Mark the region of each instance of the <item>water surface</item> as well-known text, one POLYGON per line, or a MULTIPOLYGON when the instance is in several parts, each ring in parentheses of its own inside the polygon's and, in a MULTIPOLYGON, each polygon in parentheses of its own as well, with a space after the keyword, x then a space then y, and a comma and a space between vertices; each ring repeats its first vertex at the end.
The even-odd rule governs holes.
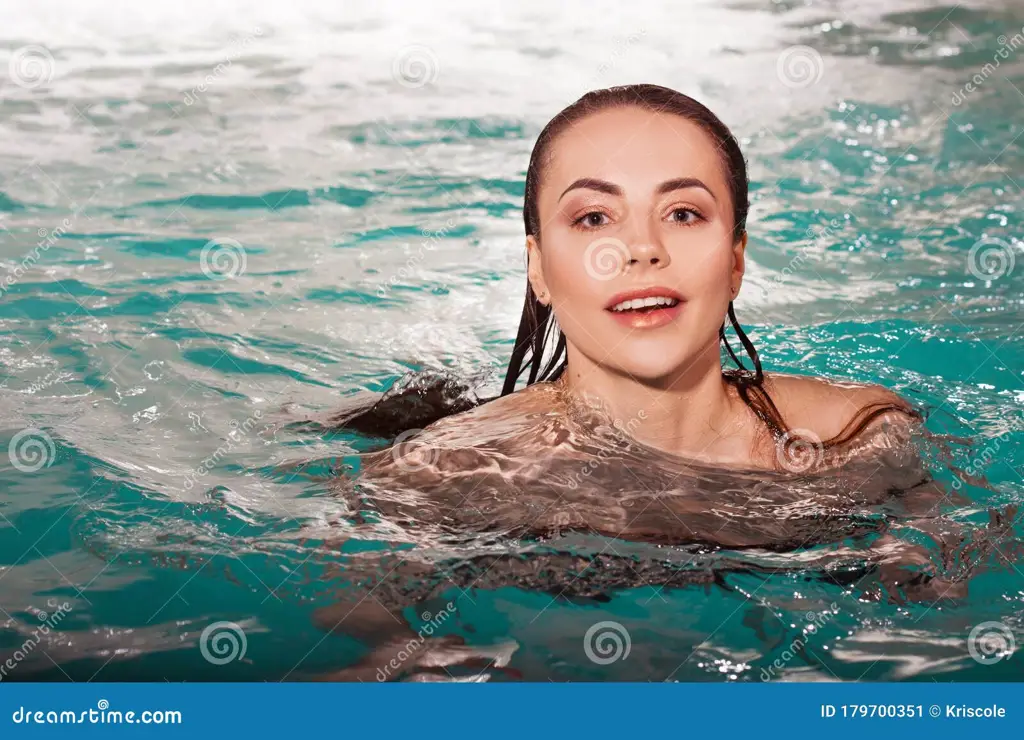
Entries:
MULTIPOLYGON (((0 43, 0 301, 0 537, 0 651, 12 653, 48 618, 54 629, 9 672, 10 679, 280 680, 335 675, 367 652, 352 635, 327 634, 321 610, 342 601, 353 579, 352 553, 380 550, 385 539, 361 538, 330 474, 376 441, 294 422, 331 413, 357 392, 380 392, 412 371, 443 368, 495 390, 514 338, 525 280, 521 218, 524 172, 535 136, 550 116, 590 88, 637 81, 665 84, 702 99, 734 129, 749 160, 752 204, 747 278, 736 309, 769 369, 886 384, 929 411, 929 430, 965 440, 926 454, 925 467, 949 496, 940 510, 969 534, 949 563, 927 536, 918 541, 941 570, 980 563, 965 598, 906 600, 877 597, 877 572, 822 579, 819 548, 861 547, 864 532, 841 530, 811 546, 756 556, 757 568, 718 567, 690 550, 593 540, 567 530, 559 552, 603 551, 606 558, 632 558, 637 576, 567 601, 537 588, 459 578, 432 596, 428 618, 450 600, 456 609, 436 627, 446 649, 484 655, 483 665, 451 673, 504 679, 763 680, 889 679, 998 680, 1021 677, 1016 656, 978 662, 967 650, 973 628, 1019 644, 1024 581, 998 548, 1020 537, 1019 521, 1002 522, 993 548, 969 548, 991 515, 1021 501, 1022 304, 1021 126, 1024 12, 1013 4, 694 2, 685 10, 604 3, 581 10, 531 2, 482 14, 473 4, 381 10, 371 4, 296 4, 256 10, 237 3, 180 2, 164 8, 46 2, 4 9, 0 43), (604 621, 629 635, 630 655, 602 664, 584 649, 604 621), (709 576, 659 585, 654 562, 681 553, 709 576), (209 626, 225 624, 238 647, 211 661, 209 626), (495 659, 516 674, 485 667, 495 659)), ((506 544, 471 540, 481 557, 506 544)), ((739 554, 720 550, 713 558, 733 564, 739 554)))

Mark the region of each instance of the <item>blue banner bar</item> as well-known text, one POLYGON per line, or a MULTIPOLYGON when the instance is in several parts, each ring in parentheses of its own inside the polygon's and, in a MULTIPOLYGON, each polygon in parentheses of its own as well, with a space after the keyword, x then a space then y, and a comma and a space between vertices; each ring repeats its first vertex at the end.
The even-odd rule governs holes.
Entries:
POLYGON ((829 738, 899 737, 962 738, 966 732, 997 732, 999 737, 1018 737, 1024 726, 1021 684, 958 684, 925 682, 912 684, 550 684, 225 684, 0 684, 0 738, 43 737, 124 737, 156 735, 187 738, 285 737, 297 731, 321 730, 341 739, 370 733, 372 737, 456 738, 575 738, 691 737, 698 733, 715 733, 732 739, 748 732, 752 738, 792 737, 796 731, 811 730, 829 738))

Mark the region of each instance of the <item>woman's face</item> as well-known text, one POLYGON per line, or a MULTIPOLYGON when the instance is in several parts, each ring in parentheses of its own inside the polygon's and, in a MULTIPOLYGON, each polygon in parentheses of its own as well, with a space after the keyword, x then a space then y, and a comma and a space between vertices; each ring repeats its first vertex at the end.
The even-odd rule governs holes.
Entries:
POLYGON ((697 125, 681 117, 632 107, 606 110, 576 122, 552 143, 549 160, 543 168, 539 191, 540 243, 528 237, 530 281, 537 296, 551 306, 568 342, 570 363, 596 365, 646 381, 668 380, 708 362, 719 364, 718 331, 742 278, 745 238, 733 244, 733 207, 721 156, 711 138, 697 125))

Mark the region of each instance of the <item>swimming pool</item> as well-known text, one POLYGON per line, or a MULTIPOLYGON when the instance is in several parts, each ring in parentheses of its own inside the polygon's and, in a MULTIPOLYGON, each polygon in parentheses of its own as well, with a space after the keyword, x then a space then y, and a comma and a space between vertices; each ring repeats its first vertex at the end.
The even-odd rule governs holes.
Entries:
MULTIPOLYGON (((643 80, 672 86, 709 104, 740 137, 752 175, 748 274, 736 308, 768 369, 884 383, 930 410, 930 429, 970 440, 929 461, 937 479, 974 499, 949 515, 974 526, 1021 500, 1022 305, 1021 200, 1024 12, 993 3, 964 6, 868 2, 824 8, 785 2, 696 3, 683 17, 660 8, 624 17, 616 3, 582 13, 537 2, 481 16, 471 4, 389 11, 322 4, 249 10, 230 2, 116 9, 52 2, 3 14, 0 113, 0 363, 0 492, 0 655, 20 654, 3 678, 65 680, 276 680, 322 677, 361 655, 359 642, 318 630, 313 617, 344 580, 312 536, 346 513, 330 490, 329 473, 371 443, 350 433, 312 433, 300 420, 331 411, 357 390, 381 391, 412 370, 440 367, 498 383, 514 337, 525 278, 521 219, 523 176, 534 138, 548 117, 587 89, 643 80), (954 479, 949 463, 989 481, 954 479)), ((1018 656, 1008 655, 1022 638, 1023 573, 983 552, 994 566, 972 580, 966 600, 896 604, 793 572, 740 574, 667 592, 642 584, 601 603, 564 603, 513 588, 450 594, 457 616, 427 615, 438 635, 458 634, 530 680, 1004 680, 1022 677, 1018 656)))

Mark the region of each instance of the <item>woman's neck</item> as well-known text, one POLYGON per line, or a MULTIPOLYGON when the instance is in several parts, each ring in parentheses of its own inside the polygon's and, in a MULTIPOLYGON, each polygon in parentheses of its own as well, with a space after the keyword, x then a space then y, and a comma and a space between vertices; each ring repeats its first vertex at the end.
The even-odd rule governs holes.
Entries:
POLYGON ((700 358, 683 371, 671 377, 647 382, 601 367, 570 350, 566 369, 558 384, 573 396, 589 406, 599 405, 614 420, 615 425, 642 443, 669 453, 689 458, 739 463, 749 461, 753 438, 749 412, 723 379, 718 352, 706 352, 704 362, 700 358))

